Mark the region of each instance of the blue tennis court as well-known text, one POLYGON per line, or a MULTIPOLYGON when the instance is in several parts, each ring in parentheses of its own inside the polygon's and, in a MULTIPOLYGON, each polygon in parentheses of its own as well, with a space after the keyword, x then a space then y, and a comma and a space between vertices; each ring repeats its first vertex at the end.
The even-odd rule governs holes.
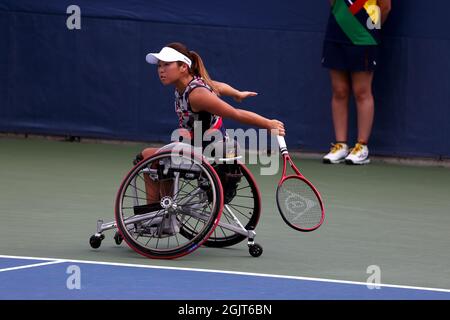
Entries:
POLYGON ((446 300, 450 299, 450 290, 381 285, 377 288, 369 288, 368 284, 354 282, 247 273, 181 268, 174 268, 74 260, 27 258, 0 256, 0 299, 5 300, 17 299, 28 300, 66 300, 75 299, 79 300, 102 299, 125 300, 280 300, 410 300, 446 300))

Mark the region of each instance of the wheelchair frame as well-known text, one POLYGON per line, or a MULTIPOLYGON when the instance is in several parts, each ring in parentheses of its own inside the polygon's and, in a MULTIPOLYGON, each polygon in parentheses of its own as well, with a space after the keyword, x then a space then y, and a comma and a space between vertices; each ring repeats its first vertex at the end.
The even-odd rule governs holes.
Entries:
MULTIPOLYGON (((173 196, 166 196, 161 199, 160 204, 163 210, 157 210, 125 218, 122 222, 130 233, 139 224, 144 224, 147 220, 150 225, 156 225, 161 235, 161 225, 168 222, 172 225, 172 220, 168 220, 165 216, 169 210, 182 210, 182 220, 186 216, 192 217, 199 220, 208 221, 207 217, 203 217, 199 210, 202 204, 184 206, 192 199, 205 193, 205 191, 199 186, 190 194, 179 201, 180 176, 181 172, 193 179, 197 175, 201 175, 199 168, 193 168, 193 165, 180 164, 176 169, 171 163, 163 164, 164 170, 163 174, 167 174, 169 170, 173 170, 173 196)), ((199 246, 206 242, 216 228, 220 227, 242 236, 247 239, 247 244, 251 255, 258 258, 262 253, 262 247, 254 241, 256 233, 253 227, 247 229, 237 217, 232 206, 227 203, 223 204, 223 189, 219 178, 216 185, 211 185, 211 188, 220 190, 222 204, 221 209, 217 214, 219 221, 212 225, 206 236, 200 240, 199 246), (219 220, 222 214, 228 215, 226 221, 219 220)), ((202 165, 212 160, 199 155, 192 152, 192 146, 179 143, 173 143, 159 149, 152 157, 142 160, 133 167, 125 179, 123 180, 116 199, 116 211, 117 209, 121 191, 126 190, 124 183, 129 177, 132 172, 145 161, 150 162, 151 159, 156 159, 167 154, 173 150, 175 146, 180 147, 182 144, 182 150, 190 153, 202 161, 202 165)), ((120 245, 125 237, 118 227, 118 217, 116 214, 116 220, 105 224, 103 220, 98 220, 95 234, 91 236, 90 241, 91 247, 96 249, 100 247, 102 241, 105 237, 104 233, 105 231, 117 229, 114 238, 116 244, 120 245)), ((135 207, 140 205, 138 193, 137 182, 139 172, 146 174, 155 182, 158 178, 158 169, 146 168, 135 172, 137 172, 126 187, 131 186, 134 193, 133 203, 135 207)), ((192 252, 198 247, 193 245, 187 252, 171 256, 155 256, 146 254, 137 249, 127 241, 130 246, 139 253, 151 258, 176 258, 192 252)), ((243 164, 238 161, 240 157, 217 159, 223 163, 237 163, 245 168, 243 164)), ((259 191, 255 182, 252 181, 257 192, 257 200, 260 210, 260 200, 259 191)), ((258 210, 257 215, 256 224, 260 213, 258 210)))

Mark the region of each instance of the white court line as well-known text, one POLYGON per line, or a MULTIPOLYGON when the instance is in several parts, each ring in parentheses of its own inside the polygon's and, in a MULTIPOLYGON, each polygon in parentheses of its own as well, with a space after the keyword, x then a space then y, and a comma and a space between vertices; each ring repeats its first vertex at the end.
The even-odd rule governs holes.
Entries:
MULTIPOLYGON (((51 261, 43 263, 39 263, 35 264, 12 267, 8 268, 0 269, 0 272, 14 271, 17 270, 31 268, 39 267, 48 265, 62 263, 66 261, 64 260, 54 260, 56 261, 51 261)), ((49 260, 48 258, 47 260, 49 260)))
POLYGON ((20 259, 39 260, 54 260, 54 263, 68 262, 73 263, 92 264, 124 267, 128 267, 152 269, 174 270, 179 271, 205 272, 214 273, 249 276, 264 277, 285 279, 310 281, 345 284, 368 286, 377 286, 381 287, 402 289, 417 290, 450 293, 450 289, 408 286, 402 285, 380 284, 361 282, 320 278, 316 278, 270 274, 242 272, 210 269, 188 268, 176 267, 160 266, 133 264, 95 261, 83 260, 61 259, 52 258, 32 257, 11 256, 7 255, 0 255, 0 258, 20 259))

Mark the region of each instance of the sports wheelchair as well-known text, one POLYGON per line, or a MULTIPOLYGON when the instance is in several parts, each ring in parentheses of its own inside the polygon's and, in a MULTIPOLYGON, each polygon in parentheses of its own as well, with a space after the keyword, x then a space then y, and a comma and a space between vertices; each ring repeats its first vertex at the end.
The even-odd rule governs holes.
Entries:
POLYGON ((259 257, 264 249, 255 242, 255 230, 261 214, 261 196, 253 175, 241 161, 237 151, 232 154, 228 153, 222 158, 207 158, 195 151, 191 145, 177 142, 162 147, 152 156, 137 162, 124 178, 117 192, 115 203, 115 221, 106 223, 101 220, 97 220, 97 232, 89 238, 91 247, 97 249, 105 237, 103 231, 115 229, 114 241, 119 246, 123 240, 136 252, 149 258, 166 259, 174 259, 191 253, 203 245, 209 247, 228 247, 239 243, 246 239, 251 257, 259 257), (154 183, 163 184, 168 187, 165 194, 160 195, 160 203, 150 203, 146 186, 150 180, 154 183))

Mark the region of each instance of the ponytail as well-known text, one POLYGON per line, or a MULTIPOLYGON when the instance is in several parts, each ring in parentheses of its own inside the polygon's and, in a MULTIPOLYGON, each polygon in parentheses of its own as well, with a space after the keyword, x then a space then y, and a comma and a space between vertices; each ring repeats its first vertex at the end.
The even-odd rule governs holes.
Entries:
POLYGON ((213 83, 200 56, 199 54, 198 54, 194 51, 189 51, 189 57, 191 58, 192 62, 191 71, 194 76, 200 77, 204 80, 206 84, 212 88, 214 92, 218 93, 218 92, 213 83))
POLYGON ((189 70, 190 74, 197 77, 201 77, 208 86, 212 88, 213 91, 217 94, 219 93, 218 90, 214 84, 207 71, 202 59, 201 59, 200 55, 193 51, 188 50, 186 46, 180 43, 172 43, 167 45, 167 47, 171 47, 189 58, 192 62, 191 68, 189 70))

